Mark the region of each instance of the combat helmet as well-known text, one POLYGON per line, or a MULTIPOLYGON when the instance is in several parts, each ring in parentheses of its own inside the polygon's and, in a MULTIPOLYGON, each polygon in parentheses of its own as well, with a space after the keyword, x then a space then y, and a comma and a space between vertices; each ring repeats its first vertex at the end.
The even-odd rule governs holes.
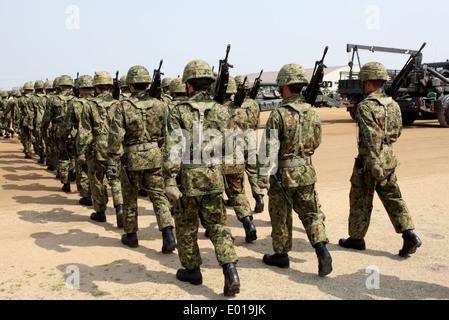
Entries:
POLYGON ((138 65, 130 68, 128 72, 126 77, 128 86, 129 85, 138 84, 150 84, 152 83, 152 79, 147 69, 143 66, 138 65))
POLYGON ((361 71, 360 69, 359 77, 362 82, 362 83, 368 80, 379 80, 388 81, 388 74, 386 69, 384 65, 378 62, 369 62, 362 66, 361 71))
POLYGON ((183 83, 181 78, 176 78, 171 81, 169 88, 170 93, 186 93, 186 88, 184 83, 183 83))
POLYGON ((53 80, 46 80, 44 84, 44 90, 53 89, 53 80))
POLYGON ((91 76, 89 75, 83 75, 78 78, 77 83, 78 88, 93 88, 93 80, 91 76))
POLYGON ((25 91, 25 90, 29 90, 34 91, 34 86, 32 82, 30 81, 31 82, 26 82, 23 87, 22 89, 25 91))
POLYGON ((34 89, 37 91, 38 90, 42 90, 44 89, 44 85, 45 85, 43 80, 37 80, 34 85, 34 89))
POLYGON ((231 76, 229 76, 228 85, 227 84, 226 94, 236 94, 237 92, 237 85, 235 79, 231 76))
POLYGON ((126 75, 123 75, 120 79, 120 86, 121 88, 126 87, 128 87, 127 80, 127 79, 126 75))
POLYGON ((58 86, 67 86, 74 87, 74 83, 72 78, 68 75, 62 75, 58 80, 58 86))
POLYGON ((287 64, 282 67, 278 74, 276 81, 279 87, 297 84, 304 84, 304 85, 308 84, 307 75, 303 67, 297 64, 291 63, 292 64, 287 64))
POLYGON ((172 78, 165 78, 162 80, 161 87, 169 87, 170 83, 172 82, 172 78))
POLYGON ((190 80, 193 79, 210 79, 211 81, 215 81, 215 77, 214 76, 211 68, 209 64, 206 62, 202 60, 194 60, 190 62, 189 62, 184 69, 182 81, 185 83, 190 80))
POLYGON ((93 81, 93 86, 108 85, 113 85, 113 81, 112 77, 109 72, 105 71, 100 71, 95 73, 93 81))
POLYGON ((234 78, 236 83, 237 87, 243 83, 244 81, 244 88, 248 90, 251 88, 250 83, 250 82, 247 77, 243 76, 244 75, 239 75, 234 78), (246 77, 246 81, 245 80, 246 77))

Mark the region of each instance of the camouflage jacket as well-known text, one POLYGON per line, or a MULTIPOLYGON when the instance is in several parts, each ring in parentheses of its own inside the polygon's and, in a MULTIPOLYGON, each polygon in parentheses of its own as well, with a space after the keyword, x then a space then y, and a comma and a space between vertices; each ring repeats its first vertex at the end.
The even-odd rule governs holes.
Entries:
POLYGON ((31 113, 27 116, 30 117, 28 123, 31 123, 35 129, 39 129, 42 122, 44 113, 46 109, 47 100, 45 96, 46 96, 45 93, 41 92, 43 93, 35 93, 29 100, 30 108, 30 112, 32 109, 32 115, 31 113))
MULTIPOLYGON (((167 137, 164 155, 164 161, 163 168, 166 186, 176 186, 178 173, 180 173, 180 189, 184 196, 199 196, 216 193, 222 193, 224 190, 223 174, 221 165, 222 159, 218 160, 220 164, 211 166, 205 166, 204 164, 188 166, 196 162, 203 162, 204 159, 198 159, 198 152, 194 146, 194 127, 199 128, 199 124, 202 123, 202 130, 198 130, 200 135, 204 134, 206 130, 211 129, 221 134, 222 142, 220 146, 223 155, 225 152, 225 144, 224 140, 225 130, 231 128, 231 117, 228 108, 213 101, 208 94, 202 92, 195 93, 188 101, 177 105, 173 109, 170 113, 167 124, 167 137), (187 163, 181 162, 181 150, 185 152, 182 157, 183 159, 188 158, 187 163), (187 137, 181 138, 181 129, 187 137)), ((202 141, 200 154, 206 146, 210 146, 209 141, 202 141)), ((198 141, 198 137, 195 137, 195 141, 198 141)))
MULTIPOLYGON (((267 122, 265 131, 267 139, 265 144, 267 153, 267 157, 270 153, 270 130, 277 130, 279 148, 277 156, 279 166, 277 173, 284 187, 294 187, 312 185, 317 181, 314 167, 311 163, 311 157, 314 153, 321 143, 322 132, 321 127, 321 121, 318 112, 311 105, 303 102, 303 96, 293 96, 283 100, 275 110, 273 110, 267 122), (310 161, 298 166, 292 165, 282 165, 282 161, 295 159, 309 159, 310 161)), ((272 163, 261 164, 261 167, 269 167, 272 163)))
POLYGON ((16 110, 15 116, 18 122, 18 127, 24 127, 33 126, 33 117, 34 113, 32 107, 29 102, 33 94, 32 93, 28 93, 23 95, 15 101, 16 106, 15 108, 15 112, 16 110))
POLYGON ((259 127, 260 123, 260 108, 258 104, 255 100, 248 98, 246 98, 243 103, 241 107, 241 108, 246 110, 247 111, 248 121, 248 128, 256 131, 259 127))
POLYGON ((43 117, 42 124, 43 130, 47 129, 51 123, 55 131, 56 137, 60 138, 60 128, 64 121, 68 106, 71 100, 75 98, 71 91, 67 90, 51 96, 47 102, 47 109, 46 109, 43 117))
POLYGON ((188 97, 184 96, 177 96, 179 97, 174 97, 168 104, 169 109, 170 111, 176 106, 184 102, 188 101, 188 97))
POLYGON ((100 93, 95 97, 87 101, 83 104, 83 108, 81 113, 80 124, 76 141, 76 149, 79 154, 86 154, 89 150, 94 155, 96 160, 101 161, 107 161, 108 145, 108 139, 110 128, 110 123, 111 115, 114 114, 119 102, 113 98, 110 93, 100 93))
POLYGON ((158 100, 149 96, 144 92, 134 93, 129 98, 122 100, 115 110, 111 123, 109 139, 108 140, 108 153, 109 155, 108 164, 113 165, 117 165, 121 154, 124 153, 124 159, 128 171, 138 171, 159 168, 162 166, 162 150, 164 149, 166 132, 166 120, 168 116, 168 110, 164 104, 158 100))
POLYGON ((61 132, 61 139, 64 140, 70 137, 72 138, 76 138, 81 124, 81 116, 84 104, 89 100, 95 96, 92 94, 82 94, 79 98, 75 98, 70 101, 65 118, 60 130, 61 132))
POLYGON ((371 169, 374 164, 379 164, 384 169, 392 169, 398 166, 398 161, 392 149, 392 143, 396 142, 402 131, 402 119, 400 107, 395 101, 380 90, 368 94, 365 98, 357 107, 356 120, 359 128, 358 139, 358 147, 359 155, 364 158, 364 164, 366 168, 371 169))

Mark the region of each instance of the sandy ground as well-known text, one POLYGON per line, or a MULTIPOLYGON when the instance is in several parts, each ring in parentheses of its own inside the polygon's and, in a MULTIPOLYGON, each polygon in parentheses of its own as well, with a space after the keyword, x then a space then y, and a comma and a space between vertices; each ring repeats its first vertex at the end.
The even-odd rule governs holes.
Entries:
MULTIPOLYGON (((348 199, 353 160, 356 155, 356 126, 344 109, 319 109, 323 125, 323 141, 314 158, 319 181, 317 187, 323 210, 327 216, 326 225, 330 243, 328 247, 333 259, 333 272, 325 278, 317 277, 317 259, 298 218, 294 216, 293 250, 290 254, 291 266, 287 269, 266 266, 262 261, 263 254, 272 252, 268 211, 253 215, 259 238, 255 243, 245 244, 244 231, 231 208, 227 208, 229 225, 232 229, 239 258, 238 269, 241 282, 241 292, 233 300, 292 300, 323 299, 328 300, 349 299, 353 300, 374 299, 449 299, 449 213, 449 129, 440 128, 437 121, 417 121, 415 125, 404 129, 403 134, 394 147, 402 165, 397 170, 401 190, 413 217, 417 232, 424 245, 410 258, 399 258, 398 252, 402 245, 402 238, 394 230, 382 205, 376 195, 370 229, 366 238, 367 250, 362 252, 345 249, 338 246, 338 239, 347 236, 348 199)), ((36 162, 36 155, 30 160, 23 159, 22 147, 17 139, 6 140, 0 137, 0 217, 2 226, 0 236, 0 299, 88 300, 93 299, 111 300, 144 299, 175 300, 224 300, 222 270, 218 267, 211 242, 200 232, 199 243, 203 260, 203 286, 193 286, 176 280, 175 274, 180 265, 177 253, 166 255, 161 253, 161 234, 158 230, 151 202, 143 197, 139 199, 139 247, 131 250, 120 243, 121 230, 116 227, 114 210, 109 203, 106 223, 96 223, 88 219, 93 207, 79 206, 77 191, 67 194, 61 191, 61 185, 54 175, 36 162), (77 284, 72 279, 79 275, 79 289, 69 288, 67 284, 77 284)), ((262 113, 262 124, 269 114, 262 113)), ((254 200, 250 199, 253 208, 254 200)))

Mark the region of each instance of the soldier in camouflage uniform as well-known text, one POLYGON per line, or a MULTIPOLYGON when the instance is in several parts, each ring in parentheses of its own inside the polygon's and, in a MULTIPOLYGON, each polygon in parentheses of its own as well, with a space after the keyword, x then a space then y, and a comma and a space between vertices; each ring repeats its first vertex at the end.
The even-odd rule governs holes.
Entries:
POLYGON ((29 118, 30 116, 29 123, 33 123, 33 136, 34 134, 36 152, 39 157, 38 163, 43 164, 45 161, 46 156, 45 151, 45 145, 44 140, 41 134, 40 129, 43 117, 46 107, 46 101, 45 97, 44 88, 45 83, 41 80, 37 80, 34 85, 35 92, 33 96, 29 99, 30 107, 30 111, 29 118))
POLYGON ((171 253, 176 248, 176 244, 173 233, 173 221, 170 211, 170 204, 164 192, 164 184, 162 172, 162 150, 165 144, 166 122, 168 115, 168 108, 156 99, 147 95, 146 90, 152 81, 147 69, 142 66, 134 66, 129 69, 127 76, 127 82, 132 93, 131 97, 122 100, 116 109, 112 119, 108 145, 108 165, 107 174, 110 179, 118 179, 122 176, 124 204, 124 233, 121 239, 122 243, 134 248, 138 246, 137 232, 138 228, 138 191, 142 189, 147 191, 152 202, 159 229, 162 233, 163 240, 162 253, 171 253), (119 170, 121 161, 126 172, 121 174, 119 170))
POLYGON ((276 110, 273 110, 266 124, 266 152, 270 152, 270 141, 272 130, 276 130, 279 144, 277 171, 269 178, 262 170, 273 164, 271 162, 261 165, 258 181, 259 187, 268 189, 269 203, 269 211, 272 227, 273 255, 266 254, 262 259, 266 264, 284 268, 289 268, 289 260, 288 253, 292 247, 292 210, 290 203, 302 222, 310 243, 315 249, 318 260, 318 276, 324 276, 332 272, 332 259, 326 248, 328 241, 315 190, 316 174, 312 161, 312 156, 321 143, 321 121, 318 113, 311 105, 304 102, 301 93, 302 88, 308 83, 306 74, 302 66, 295 64, 287 64, 281 68, 276 81, 284 99, 276 110), (281 187, 286 192, 285 196, 281 187))
POLYGON ((24 148, 23 152, 25 153, 25 159, 31 159, 31 148, 33 144, 34 140, 33 131, 34 129, 32 121, 34 115, 33 111, 30 107, 29 101, 33 94, 34 90, 34 86, 32 82, 26 82, 23 87, 24 94, 20 98, 16 100, 15 116, 17 117, 18 123, 18 127, 20 131, 20 140, 24 148))
MULTIPOLYGON (((106 222, 106 217, 105 213, 108 200, 106 188, 106 175, 108 156, 108 140, 111 116, 114 112, 119 102, 112 97, 111 91, 113 84, 113 80, 109 72, 101 71, 95 74, 93 81, 93 85, 97 95, 93 98, 87 101, 83 106, 78 134, 76 141, 76 147, 78 154, 78 161, 81 165, 87 162, 89 179, 93 204, 95 212, 91 214, 90 219, 100 222, 106 222)), ((116 214, 117 225, 121 227, 123 218, 122 214, 116 214)))
POLYGON ((212 70, 207 62, 200 60, 193 60, 186 65, 183 75, 183 81, 187 86, 187 90, 190 97, 188 101, 173 107, 167 125, 167 139, 164 157, 164 172, 167 197, 176 205, 174 214, 176 227, 177 245, 180 261, 183 268, 178 270, 176 276, 178 280, 197 285, 202 284, 202 275, 200 269, 202 262, 197 239, 200 215, 204 221, 204 225, 215 248, 215 252, 218 263, 222 267, 225 280, 224 294, 228 297, 239 292, 240 284, 236 267, 238 261, 230 228, 226 225, 227 221, 222 198, 224 187, 221 155, 224 154, 225 146, 220 144, 223 150, 217 163, 195 156, 209 146, 209 141, 203 141, 202 136, 210 130, 217 132, 224 136, 225 130, 231 128, 231 117, 228 109, 212 100, 210 96, 210 87, 215 80, 212 70), (183 158, 188 157, 188 161, 180 163, 182 150, 186 150, 183 158), (183 140, 182 135, 187 135, 183 140), (197 143, 194 143, 194 135, 197 143))
POLYGON ((50 105, 49 100, 51 100, 56 91, 54 87, 54 80, 46 80, 44 84, 44 88, 45 96, 43 99, 45 108, 41 123, 39 130, 44 142, 46 159, 47 170, 54 171, 57 167, 55 152, 56 152, 55 147, 53 136, 54 136, 52 132, 50 135, 49 130, 52 131, 51 127, 45 133, 42 126, 44 117, 46 112, 50 105))
MULTIPOLYGON (((59 87, 60 93, 53 96, 48 102, 47 110, 45 111, 42 122, 42 130, 45 136, 48 131, 50 124, 51 123, 54 134, 54 142, 57 159, 58 171, 60 180, 63 185, 62 191, 67 192, 71 192, 70 181, 70 171, 73 170, 74 159, 72 157, 73 155, 67 149, 68 144, 61 137, 61 130, 70 101, 75 97, 72 92, 74 86, 73 79, 67 75, 63 75, 57 79, 57 86, 59 87)), ((70 140, 74 141, 72 136, 70 140)))
MULTIPOLYGON (((245 166, 245 171, 247 175, 252 192, 253 197, 256 203, 254 211, 257 213, 263 212, 264 208, 263 192, 257 184, 258 172, 257 163, 257 159, 250 158, 249 160, 248 155, 252 156, 257 154, 257 150, 247 150, 247 154, 245 166)), ((241 107, 242 109, 246 110, 248 118, 248 129, 252 129, 256 134, 259 128, 260 120, 260 108, 257 102, 247 96, 244 101, 241 107)), ((237 87, 245 81, 245 77, 241 75, 235 77, 237 87)), ((246 90, 248 91, 251 89, 250 84, 247 78, 244 84, 246 90)))
POLYGON ((121 89, 120 100, 122 100, 128 98, 131 96, 131 92, 129 91, 129 87, 127 83, 127 79, 126 75, 125 75, 120 78, 120 91, 121 89))
POLYGON ((176 105, 181 103, 187 100, 188 99, 186 90, 185 85, 182 81, 182 79, 180 78, 176 78, 171 81, 169 88, 170 94, 173 98, 170 102, 169 105, 169 109, 172 110, 176 105))
MULTIPOLYGON (((78 87, 79 93, 79 98, 75 98, 70 101, 64 122, 61 128, 61 140, 66 141, 68 140, 69 136, 72 136, 76 143, 76 142, 81 121, 81 115, 84 104, 86 104, 88 100, 94 97, 93 78, 88 75, 82 75, 77 80, 76 86, 78 87)), ((75 146, 73 151, 75 158, 75 169, 77 189, 81 197, 79 203, 83 205, 92 205, 91 193, 88 174, 88 168, 86 163, 82 163, 77 159, 80 155, 75 146)))
POLYGON ((170 94, 170 92, 169 87, 172 80, 171 78, 164 78, 161 83, 161 91, 162 89, 161 96, 161 101, 162 101, 167 104, 168 104, 172 101, 173 97, 170 94))
POLYGON ((5 129, 6 130, 6 134, 4 138, 7 139, 14 136, 14 133, 16 129, 14 121, 15 117, 16 110, 16 100, 20 97, 20 93, 16 90, 12 90, 11 93, 11 100, 7 100, 5 103, 5 108, 3 116, 5 129), (11 137, 10 134, 9 133, 11 133, 11 137))
MULTIPOLYGON (((253 222, 253 218, 249 201, 245 193, 244 184, 245 163, 244 159, 244 149, 248 146, 239 146, 244 148, 237 151, 236 141, 232 141, 233 146, 233 157, 227 161, 223 167, 225 183, 225 192, 228 197, 230 205, 233 206, 234 210, 239 221, 242 222, 245 232, 245 241, 249 243, 257 239, 257 232, 253 222)), ((231 115, 231 128, 238 132, 244 133, 248 128, 248 118, 246 110, 234 104, 231 97, 237 93, 237 88, 236 81, 230 75, 226 93, 226 98, 224 104, 228 108, 231 115)))
POLYGON ((8 99, 9 95, 7 91, 0 91, 0 137, 2 137, 8 133, 6 125, 5 113, 8 101, 8 99))
POLYGON ((364 238, 368 230, 373 206, 374 191, 379 196, 397 233, 402 233, 403 241, 403 247, 399 252, 399 256, 406 256, 415 252, 422 242, 413 231, 414 226, 406 204, 402 197, 397 181, 395 170, 398 164, 398 160, 393 151, 392 145, 400 137, 402 129, 402 117, 399 105, 382 91, 383 84, 388 80, 388 75, 384 66, 377 62, 371 62, 364 65, 361 69, 360 76, 365 95, 365 99, 357 106, 356 119, 359 131, 358 138, 358 155, 351 179, 349 227, 349 239, 340 239, 339 243, 342 247, 364 250, 365 246, 364 238))

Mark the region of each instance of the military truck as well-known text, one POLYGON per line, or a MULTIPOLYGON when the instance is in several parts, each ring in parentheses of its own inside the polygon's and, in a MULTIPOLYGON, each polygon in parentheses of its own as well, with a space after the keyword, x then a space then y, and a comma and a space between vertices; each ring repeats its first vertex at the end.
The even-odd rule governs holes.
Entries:
MULTIPOLYGON (((434 63, 422 63, 422 55, 420 52, 417 61, 414 66, 413 71, 409 74, 405 83, 393 98, 400 105, 404 125, 412 125, 416 120, 425 119, 437 119, 442 127, 449 127, 449 61, 434 63)), ((354 119, 357 104, 363 100, 363 92, 361 83, 358 77, 358 72, 354 72, 353 68, 354 64, 354 58, 357 57, 359 68, 361 65, 358 50, 362 49, 374 52, 376 51, 405 54, 414 55, 419 52, 413 50, 347 44, 347 52, 353 52, 352 59, 349 63, 350 71, 341 73, 338 88, 338 93, 340 93, 350 115, 354 119)), ((388 70, 390 80, 385 86, 387 89, 401 70, 388 70)))

